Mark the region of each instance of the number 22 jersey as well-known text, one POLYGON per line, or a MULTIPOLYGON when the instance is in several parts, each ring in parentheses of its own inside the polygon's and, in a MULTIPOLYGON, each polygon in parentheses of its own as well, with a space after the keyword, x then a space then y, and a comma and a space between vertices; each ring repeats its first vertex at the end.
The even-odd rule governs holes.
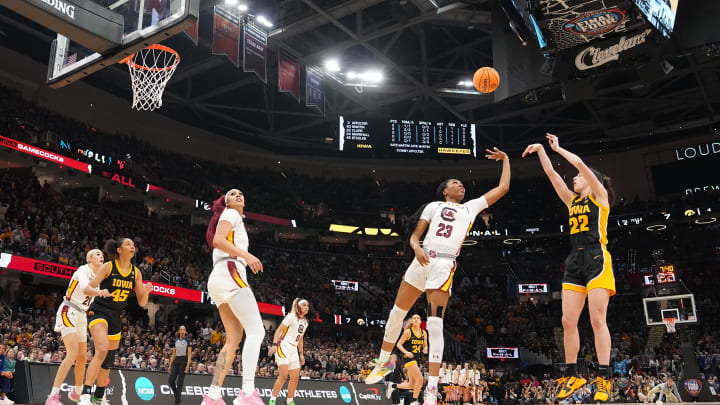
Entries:
POLYGON ((430 223, 424 241, 423 246, 426 250, 430 250, 440 254, 457 256, 476 216, 489 206, 484 196, 461 204, 439 201, 428 203, 419 218, 430 223))

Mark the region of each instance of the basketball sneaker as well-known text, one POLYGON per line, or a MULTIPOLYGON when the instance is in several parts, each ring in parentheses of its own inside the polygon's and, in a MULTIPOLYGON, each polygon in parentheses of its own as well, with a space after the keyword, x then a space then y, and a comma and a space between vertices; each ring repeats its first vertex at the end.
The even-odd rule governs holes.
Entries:
POLYGON ((80 399, 80 394, 78 394, 74 388, 68 393, 68 397, 72 402, 77 403, 80 399))
POLYGON ((596 384, 596 392, 593 399, 597 402, 606 402, 611 399, 612 385, 610 381, 605 379, 601 377, 597 377, 596 379, 591 382, 591 384, 596 384))
POLYGON ((378 359, 374 360, 375 365, 373 369, 369 375, 365 378, 365 383, 369 384, 373 384, 378 383, 388 374, 393 371, 394 365, 390 360, 383 363, 378 359))
POLYGON ((220 398, 216 400, 211 399, 208 395, 203 395, 203 400, 200 405, 226 405, 225 401, 221 398, 220 398))
POLYGON ((578 389, 584 386, 587 382, 584 378, 580 377, 571 376, 569 377, 564 377, 555 381, 563 386, 558 395, 556 399, 560 400, 569 397, 578 389))
POLYGON ((256 388, 250 395, 246 395, 241 392, 233 401, 233 405, 264 405, 264 401, 261 398, 259 393, 256 388))
POLYGON ((62 403, 60 400, 60 396, 59 392, 48 396, 45 402, 45 405, 62 405, 62 403))
POLYGON ((390 382, 387 383, 386 398, 389 399, 392 397, 392 393, 394 392, 396 388, 393 385, 396 383, 390 382))

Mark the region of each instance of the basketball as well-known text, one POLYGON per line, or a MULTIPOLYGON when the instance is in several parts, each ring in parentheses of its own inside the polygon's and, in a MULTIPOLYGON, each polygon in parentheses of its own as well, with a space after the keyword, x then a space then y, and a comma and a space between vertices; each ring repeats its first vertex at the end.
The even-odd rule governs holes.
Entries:
POLYGON ((500 81, 500 77, 498 72, 494 68, 490 67, 482 67, 475 72, 473 78, 473 82, 476 89, 480 92, 485 94, 490 93, 496 90, 498 86, 500 81))

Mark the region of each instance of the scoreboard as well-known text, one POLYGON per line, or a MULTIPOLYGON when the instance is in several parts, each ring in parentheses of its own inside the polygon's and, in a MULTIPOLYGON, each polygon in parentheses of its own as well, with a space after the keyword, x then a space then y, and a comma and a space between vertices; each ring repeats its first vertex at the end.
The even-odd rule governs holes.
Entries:
POLYGON ((433 158, 453 157, 468 158, 476 158, 476 141, 475 124, 438 121, 430 121, 403 119, 352 120, 339 116, 339 150, 344 153, 361 157, 410 157, 415 156, 433 158))

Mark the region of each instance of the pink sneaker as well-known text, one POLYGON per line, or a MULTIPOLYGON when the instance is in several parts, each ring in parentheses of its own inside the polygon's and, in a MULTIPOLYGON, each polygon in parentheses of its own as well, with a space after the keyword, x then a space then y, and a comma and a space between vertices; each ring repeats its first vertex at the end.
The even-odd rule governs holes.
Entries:
POLYGON ((73 402, 78 402, 80 399, 80 394, 77 394, 74 387, 68 395, 68 398, 73 402))
POLYGON ((211 399, 208 395, 203 395, 203 400, 201 404, 202 405, 226 405, 226 404, 222 398, 220 398, 216 400, 211 399))
POLYGON ((60 400, 60 394, 58 393, 54 393, 56 394, 50 395, 48 396, 45 402, 45 405, 62 405, 62 403, 60 400))
POLYGON ((264 401, 261 398, 259 393, 257 389, 253 391, 253 393, 247 396, 242 393, 233 401, 233 405, 264 405, 264 401))

